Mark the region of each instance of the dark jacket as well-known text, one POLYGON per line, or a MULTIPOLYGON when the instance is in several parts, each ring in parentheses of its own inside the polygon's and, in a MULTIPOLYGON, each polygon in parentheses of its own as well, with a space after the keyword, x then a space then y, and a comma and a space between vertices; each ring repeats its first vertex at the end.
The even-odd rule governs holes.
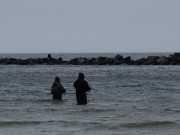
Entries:
POLYGON ((74 83, 74 87, 76 90, 76 95, 77 103, 80 104, 87 104, 87 101, 86 92, 91 90, 91 89, 88 84, 87 81, 84 80, 84 78, 78 78, 74 83))
POLYGON ((62 85, 60 82, 54 81, 53 85, 51 87, 51 94, 53 94, 53 99, 60 99, 61 101, 62 97, 62 94, 66 92, 66 90, 62 85))

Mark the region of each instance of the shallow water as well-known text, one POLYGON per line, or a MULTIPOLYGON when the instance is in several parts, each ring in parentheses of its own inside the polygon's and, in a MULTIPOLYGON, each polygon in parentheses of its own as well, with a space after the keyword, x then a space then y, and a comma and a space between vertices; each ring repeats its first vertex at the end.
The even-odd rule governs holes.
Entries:
POLYGON ((63 65, 23 65, 0 65, 0 135, 38 135, 55 135, 64 134, 69 135, 73 134, 78 135, 82 134, 117 135, 178 135, 180 131, 180 82, 180 66, 128 66, 124 65, 116 66, 85 66, 63 65), (73 87, 73 83, 77 78, 79 71, 84 73, 89 84, 92 88, 91 92, 87 93, 88 99, 88 104, 80 106, 76 105, 75 92, 73 87), (61 76, 61 82, 67 90, 66 94, 63 97, 63 101, 53 101, 50 92, 50 88, 56 75, 61 76))

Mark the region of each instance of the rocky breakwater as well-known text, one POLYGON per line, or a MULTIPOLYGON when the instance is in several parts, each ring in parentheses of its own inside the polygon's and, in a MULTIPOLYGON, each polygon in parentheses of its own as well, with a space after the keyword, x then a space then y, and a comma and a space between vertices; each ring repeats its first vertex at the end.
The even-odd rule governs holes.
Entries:
POLYGON ((68 61, 68 64, 79 65, 117 65, 126 64, 130 65, 132 64, 131 57, 122 58, 124 57, 122 56, 118 54, 118 55, 115 56, 115 58, 102 57, 102 56, 95 58, 78 58, 70 59, 72 60, 68 61))
POLYGON ((63 59, 61 57, 56 59, 57 58, 52 58, 50 54, 45 58, 33 58, 25 59, 7 58, 0 58, 0 64, 3 65, 8 65, 12 64, 21 65, 33 65, 37 64, 42 65, 180 65, 180 53, 175 53, 172 55, 167 56, 169 57, 163 56, 148 56, 147 58, 143 58, 136 60, 134 60, 129 56, 125 58, 121 55, 119 54, 114 57, 115 58, 103 57, 102 56, 95 58, 75 58, 68 61, 63 61, 63 59))
POLYGON ((38 65, 36 64, 41 65, 52 65, 57 64, 55 65, 60 64, 62 64, 63 61, 61 57, 57 59, 51 57, 50 53, 48 56, 49 57, 41 58, 32 58, 24 59, 8 58, 0 58, 0 64, 3 65, 8 65, 12 64, 17 65, 38 65))

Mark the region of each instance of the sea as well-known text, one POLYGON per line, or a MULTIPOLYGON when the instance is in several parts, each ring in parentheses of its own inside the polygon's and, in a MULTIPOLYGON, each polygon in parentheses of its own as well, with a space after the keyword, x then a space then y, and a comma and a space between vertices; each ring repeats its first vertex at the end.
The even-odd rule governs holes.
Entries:
MULTIPOLYGON (((176 65, 141 65, 139 66, 135 65, 0 65, 0 135, 180 135, 180 66, 176 65), (76 103, 75 90, 73 86, 74 81, 77 79, 79 72, 85 73, 85 79, 93 90, 87 93, 88 103, 87 105, 77 105, 76 103), (54 80, 55 76, 60 76, 62 84, 67 90, 63 97, 62 101, 53 100, 50 91, 51 86, 54 80)), ((62 57, 63 60, 68 60, 79 57, 96 57, 100 56, 109 57, 114 57, 119 54, 125 57, 130 55, 133 60, 153 55, 158 56, 173 54, 174 53, 52 53, 51 56, 55 58, 62 57)), ((0 54, 0 58, 10 58, 10 57, 23 59, 30 58, 40 58, 47 57, 48 53, 39 54, 0 54)))

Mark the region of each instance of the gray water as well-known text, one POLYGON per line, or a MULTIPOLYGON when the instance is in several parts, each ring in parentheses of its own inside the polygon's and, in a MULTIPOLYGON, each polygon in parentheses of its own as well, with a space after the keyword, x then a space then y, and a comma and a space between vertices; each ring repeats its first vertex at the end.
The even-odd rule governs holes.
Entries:
POLYGON ((0 65, 0 135, 55 135, 72 135, 70 134, 79 135, 83 134, 92 135, 174 135, 179 135, 180 131, 180 66, 128 66, 124 65, 114 66, 85 66, 63 65, 0 65), (89 84, 92 88, 91 92, 87 94, 89 104, 80 106, 76 105, 75 92, 73 87, 73 83, 77 78, 79 71, 84 73, 89 84), (50 92, 50 88, 54 80, 54 76, 60 76, 62 84, 67 90, 66 94, 63 97, 63 101, 53 101, 50 92))

